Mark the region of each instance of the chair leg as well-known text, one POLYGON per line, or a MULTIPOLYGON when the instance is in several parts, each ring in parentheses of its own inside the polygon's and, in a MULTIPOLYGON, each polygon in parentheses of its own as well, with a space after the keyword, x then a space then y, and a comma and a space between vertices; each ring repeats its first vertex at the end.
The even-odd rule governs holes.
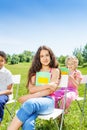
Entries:
POLYGON ((82 114, 82 109, 80 104, 79 101, 75 100, 76 101, 81 112, 82 114))
POLYGON ((82 126, 83 116, 85 119, 84 115, 85 117, 84 110, 86 99, 87 87, 87 82, 86 84, 84 94, 84 99, 82 109, 81 108, 82 111, 80 119, 80 127, 82 126))
POLYGON ((60 124, 60 129, 58 130, 62 130, 62 129, 64 122, 64 112, 63 112, 60 118, 60 122, 59 120, 60 124))
POLYGON ((6 109, 10 115, 11 119, 13 118, 12 114, 8 108, 9 107, 5 106, 6 109))
POLYGON ((83 114, 82 112, 82 116, 84 116, 84 110, 86 99, 87 88, 87 84, 86 83, 84 94, 84 98, 82 110, 83 114))
POLYGON ((5 107, 9 114, 11 118, 12 119, 13 119, 15 112, 16 101, 15 101, 11 109, 9 110, 7 106, 5 104, 5 107))
POLYGON ((54 118, 54 122, 56 126, 57 130, 59 130, 59 126, 56 120, 54 118))

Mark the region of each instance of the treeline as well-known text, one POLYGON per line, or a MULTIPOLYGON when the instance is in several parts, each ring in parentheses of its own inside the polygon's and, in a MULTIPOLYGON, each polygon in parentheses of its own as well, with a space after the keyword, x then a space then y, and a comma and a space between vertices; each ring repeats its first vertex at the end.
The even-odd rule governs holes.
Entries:
MULTIPOLYGON (((75 48, 73 52, 73 55, 77 57, 79 61, 79 65, 84 67, 87 66, 87 42, 86 44, 83 48, 79 47, 81 48, 75 48)), ((65 64, 65 58, 68 56, 65 56, 61 55, 61 56, 57 58, 59 62, 59 63, 64 64, 65 64)))
POLYGON ((21 62, 30 62, 32 59, 34 55, 34 52, 26 51, 26 49, 23 53, 19 54, 12 54, 14 55, 7 54, 7 63, 10 64, 17 64, 21 62))
MULTIPOLYGON (((23 53, 19 54, 15 54, 11 55, 7 54, 7 63, 10 64, 17 64, 21 62, 31 62, 33 57, 35 53, 34 52, 26 51, 26 49, 23 53)), ((79 61, 79 65, 83 66, 87 66, 87 43, 83 48, 79 47, 81 48, 75 48, 73 52, 73 55, 77 57, 79 61)), ((58 57, 57 56, 57 61, 58 59, 59 63, 64 65, 65 63, 65 59, 67 56, 68 55, 64 56, 62 55, 58 57)))

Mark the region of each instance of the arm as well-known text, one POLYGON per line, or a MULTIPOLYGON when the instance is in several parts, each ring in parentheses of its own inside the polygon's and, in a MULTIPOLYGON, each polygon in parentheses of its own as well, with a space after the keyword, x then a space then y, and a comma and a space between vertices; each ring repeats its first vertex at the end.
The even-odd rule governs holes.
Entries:
MULTIPOLYGON (((18 99, 19 102, 22 103, 26 101, 27 99, 40 97, 49 95, 49 94, 53 93, 56 89, 59 83, 59 79, 58 81, 59 77, 59 73, 58 69, 54 69, 51 81, 51 83, 50 83, 47 85, 46 85, 39 87, 34 86, 33 88, 34 92, 36 90, 36 92, 34 93, 28 94, 23 96, 18 99), (35 90, 34 89, 35 87, 35 90), (38 91, 39 90, 41 91, 38 91)), ((30 87, 33 85, 28 86, 30 87)), ((34 78, 34 77, 33 76, 33 78, 34 78)), ((32 80, 33 82, 33 79, 32 80)))
POLYGON ((36 98, 46 96, 50 94, 50 89, 46 89, 48 90, 44 90, 41 92, 37 92, 33 94, 28 94, 23 96, 18 99, 19 102, 22 103, 23 103, 27 100, 31 98, 36 98))
POLYGON ((81 75, 80 72, 74 72, 73 75, 69 75, 69 80, 73 83, 73 87, 77 88, 78 90, 78 87, 81 81, 81 75), (78 76, 79 74, 80 76, 78 76))
POLYGON ((40 87, 39 85, 39 87, 37 86, 36 88, 35 83, 35 76, 32 77, 32 82, 29 83, 29 87, 28 88, 30 93, 32 94, 38 92, 40 92, 44 90, 49 89, 54 92, 56 89, 59 83, 59 77, 60 73, 59 69, 55 69, 55 67, 52 71, 52 75, 51 82, 48 84, 44 85, 40 87))
POLYGON ((27 100, 31 98, 35 98, 51 95, 49 94, 53 93, 53 91, 49 89, 45 89, 47 90, 42 90, 41 92, 37 92, 32 94, 28 94, 23 96, 18 99, 19 102, 22 103, 23 103, 27 100))
POLYGON ((0 91, 0 95, 5 95, 3 94, 7 95, 12 94, 12 84, 10 84, 7 88, 7 90, 0 91))

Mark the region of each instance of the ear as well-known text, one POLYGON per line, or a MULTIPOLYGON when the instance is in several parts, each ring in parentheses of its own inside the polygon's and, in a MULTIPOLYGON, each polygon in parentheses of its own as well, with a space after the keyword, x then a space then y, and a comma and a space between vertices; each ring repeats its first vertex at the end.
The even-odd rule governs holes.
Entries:
POLYGON ((4 60, 4 63, 6 63, 6 60, 4 60))

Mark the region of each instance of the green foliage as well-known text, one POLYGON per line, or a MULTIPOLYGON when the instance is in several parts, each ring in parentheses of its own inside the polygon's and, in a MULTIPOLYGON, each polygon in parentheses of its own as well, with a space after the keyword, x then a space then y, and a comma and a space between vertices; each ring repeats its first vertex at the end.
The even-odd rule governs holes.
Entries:
POLYGON ((87 67, 87 63, 84 63, 82 67, 85 68, 83 67, 87 67))
POLYGON ((86 45, 84 47, 83 52, 84 62, 87 62, 87 42, 86 45))
MULTIPOLYGON (((13 54, 11 57, 8 53, 7 56, 7 62, 11 64, 18 64, 20 62, 30 62, 35 54, 36 53, 26 50, 22 53, 17 55, 18 54, 13 54)), ((73 56, 74 55, 78 58, 79 62, 79 64, 81 67, 83 63, 86 62, 87 62, 87 43, 82 50, 81 46, 79 50, 79 48, 75 48, 73 52, 73 56)), ((60 55, 60 57, 56 57, 59 63, 65 65, 65 60, 67 56, 60 55)))
POLYGON ((42 120, 37 118, 36 121, 36 126, 35 124, 36 130, 58 130, 59 126, 58 128, 58 120, 52 120, 52 119, 48 121, 49 120, 42 120), (50 124, 50 125, 49 126, 49 124, 50 124))
POLYGON ((61 55, 58 59, 59 63, 64 64, 65 64, 65 62, 66 56, 61 55))
POLYGON ((74 55, 78 58, 79 62, 79 65, 82 65, 83 63, 83 59, 84 59, 82 55, 82 49, 81 48, 79 49, 80 48, 75 48, 73 54, 74 55))
MULTIPOLYGON (((87 130, 87 101, 86 99, 85 108, 85 118, 82 118, 81 113, 75 101, 73 101, 69 110, 69 113, 65 115, 64 122, 63 130, 87 130)), ((21 83, 20 85, 18 97, 19 97, 27 93, 26 87, 26 83, 28 70, 31 64, 32 63, 21 63, 17 64, 11 65, 6 64, 6 67, 14 74, 21 74, 21 83)), ((41 120, 37 118, 36 121, 36 130, 58 130, 58 129, 54 121, 53 120, 47 121, 41 120)), ((8 126, 10 121, 10 117, 6 109, 5 110, 4 118, 2 123, 1 130, 7 130, 7 126, 8 126)), ((83 96, 84 94, 84 85, 81 85, 79 88, 79 92, 80 96, 83 96)), ((83 74, 87 74, 87 67, 83 68, 80 68, 80 69, 82 73, 83 74)), ((19 109, 21 105, 21 104, 17 102, 16 104, 15 111, 19 109)), ((11 109, 11 108, 13 104, 8 104, 9 109, 11 109)), ((83 105, 83 101, 80 101, 81 105, 83 105)), ((15 94, 15 91, 14 92, 15 94)))
POLYGON ((8 64, 11 63, 11 57, 8 53, 6 57, 7 57, 7 62, 8 64))
POLYGON ((18 55, 13 54, 11 60, 11 64, 18 64, 19 63, 19 59, 18 55))
POLYGON ((25 62, 26 60, 26 56, 22 54, 17 55, 19 56, 19 62, 25 62))
POLYGON ((8 64, 18 64, 20 62, 30 62, 32 60, 34 53, 29 51, 25 51, 21 54, 16 55, 18 54, 13 54, 11 57, 8 53, 7 56, 7 60, 8 64))

